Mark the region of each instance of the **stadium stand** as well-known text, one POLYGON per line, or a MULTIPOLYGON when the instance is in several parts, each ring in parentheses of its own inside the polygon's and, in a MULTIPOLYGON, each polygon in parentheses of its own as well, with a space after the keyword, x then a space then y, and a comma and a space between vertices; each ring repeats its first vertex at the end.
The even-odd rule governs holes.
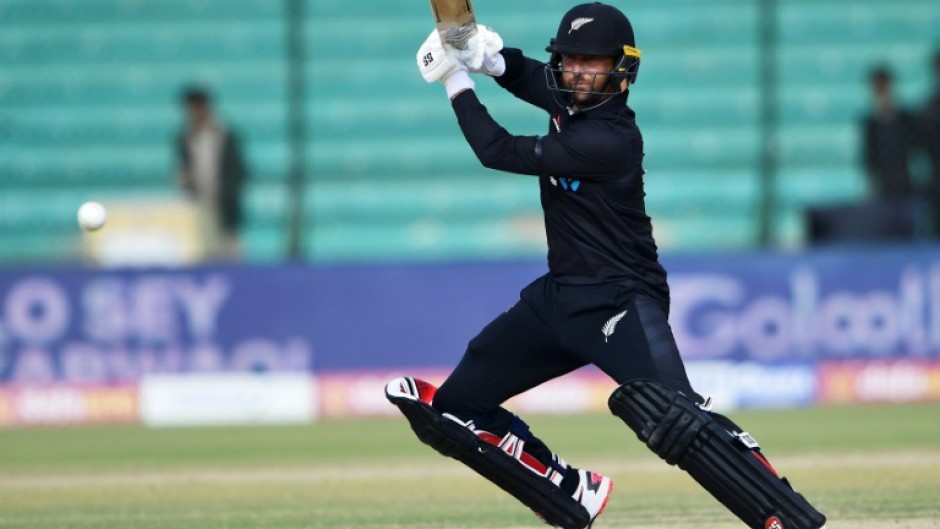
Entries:
MULTIPOLYGON (((254 262, 284 259, 289 199, 288 72, 285 3, 260 0, 160 0, 8 0, 0 3, 0 204, 0 263, 74 261, 81 258, 73 212, 88 197, 166 196, 174 192, 171 138, 181 121, 175 99, 182 84, 196 81, 217 93, 221 113, 244 137, 252 178, 247 193, 246 258, 254 262)), ((536 181, 481 168, 464 142, 439 88, 426 85, 414 69, 414 50, 431 28, 427 6, 375 0, 354 8, 340 0, 310 0, 305 15, 307 161, 305 258, 312 261, 442 259, 539 256, 544 250, 536 181)), ((761 103, 757 3, 744 0, 718 0, 707 5, 679 0, 633 2, 628 11, 645 57, 631 102, 645 136, 648 203, 664 251, 747 248, 756 244, 760 203, 761 103)), ((779 246, 802 243, 804 209, 817 204, 856 200, 867 193, 858 164, 857 118, 869 101, 863 79, 872 62, 888 62, 897 70, 903 100, 919 102, 927 82, 926 61, 940 25, 940 12, 930 0, 831 1, 780 0, 778 13, 777 170, 775 240, 779 246)), ((570 1, 475 1, 481 20, 494 26, 507 42, 538 58, 570 1)), ((546 118, 482 79, 477 85, 490 111, 514 134, 544 134, 546 118)))

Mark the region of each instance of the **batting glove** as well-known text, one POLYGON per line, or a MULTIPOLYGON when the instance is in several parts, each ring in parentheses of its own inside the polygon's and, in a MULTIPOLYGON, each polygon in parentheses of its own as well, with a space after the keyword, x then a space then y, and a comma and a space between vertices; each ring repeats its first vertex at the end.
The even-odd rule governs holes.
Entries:
POLYGON ((479 66, 475 66, 472 62, 466 60, 462 61, 468 66, 468 70, 473 73, 482 73, 494 77, 500 77, 505 71, 506 66, 504 57, 500 53, 504 46, 503 41, 499 35, 490 27, 478 24, 477 27, 477 34, 469 40, 468 50, 460 50, 461 54, 468 53, 472 47, 483 51, 480 53, 477 51, 472 51, 471 57, 481 56, 479 66))
POLYGON ((430 34, 419 49, 416 55, 416 59, 419 70, 426 82, 431 83, 439 81, 443 83, 449 98, 453 98, 459 93, 467 89, 472 89, 476 86, 469 76, 467 66, 461 61, 456 52, 452 47, 445 48, 435 28, 430 34))

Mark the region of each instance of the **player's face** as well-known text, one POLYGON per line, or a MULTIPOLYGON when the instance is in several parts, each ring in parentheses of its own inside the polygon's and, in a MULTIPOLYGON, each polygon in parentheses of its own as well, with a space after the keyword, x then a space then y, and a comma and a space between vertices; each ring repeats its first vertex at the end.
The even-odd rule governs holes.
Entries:
POLYGON ((564 87, 575 92, 574 97, 575 103, 585 103, 593 100, 595 96, 587 92, 600 92, 606 88, 610 72, 614 64, 614 58, 607 56, 577 55, 562 55, 561 61, 562 77, 562 83, 564 87))

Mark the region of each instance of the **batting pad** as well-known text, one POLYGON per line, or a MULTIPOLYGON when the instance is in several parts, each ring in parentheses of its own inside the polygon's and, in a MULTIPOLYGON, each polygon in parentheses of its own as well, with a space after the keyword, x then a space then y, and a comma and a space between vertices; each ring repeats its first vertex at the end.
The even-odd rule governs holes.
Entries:
POLYGON ((405 416, 419 439, 444 455, 458 460, 517 499, 526 506, 542 516, 548 524, 566 529, 585 529, 591 521, 587 510, 578 502, 548 480, 523 467, 521 463, 497 447, 481 439, 465 425, 450 417, 441 414, 421 400, 386 389, 386 396, 392 404, 396 405, 405 416))
POLYGON ((747 525, 753 529, 821 529, 827 519, 789 486, 787 481, 778 477, 751 449, 718 424, 709 412, 701 409, 684 395, 655 381, 638 379, 624 384, 611 395, 608 404, 613 414, 621 418, 651 450, 672 465, 677 465, 688 473, 704 488, 747 525))

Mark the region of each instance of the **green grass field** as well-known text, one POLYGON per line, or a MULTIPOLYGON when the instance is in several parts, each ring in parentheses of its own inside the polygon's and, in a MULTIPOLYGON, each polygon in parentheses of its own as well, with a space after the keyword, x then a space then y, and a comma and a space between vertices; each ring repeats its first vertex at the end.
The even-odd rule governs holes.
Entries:
MULTIPOLYGON (((455 461, 443 458, 415 440, 403 417, 389 419, 326 421, 303 427, 164 429, 124 427, 0 430, 0 528, 70 529, 399 528, 545 528, 523 506, 455 461)), ((827 529, 920 529, 940 527, 940 404, 819 408, 730 414, 755 435, 780 471, 831 518, 827 529)), ((594 528, 668 529, 677 528, 718 529, 744 527, 682 472, 665 464, 645 449, 617 418, 606 415, 540 416, 528 418, 533 430, 573 464, 608 473, 615 480, 615 494, 594 528)))

